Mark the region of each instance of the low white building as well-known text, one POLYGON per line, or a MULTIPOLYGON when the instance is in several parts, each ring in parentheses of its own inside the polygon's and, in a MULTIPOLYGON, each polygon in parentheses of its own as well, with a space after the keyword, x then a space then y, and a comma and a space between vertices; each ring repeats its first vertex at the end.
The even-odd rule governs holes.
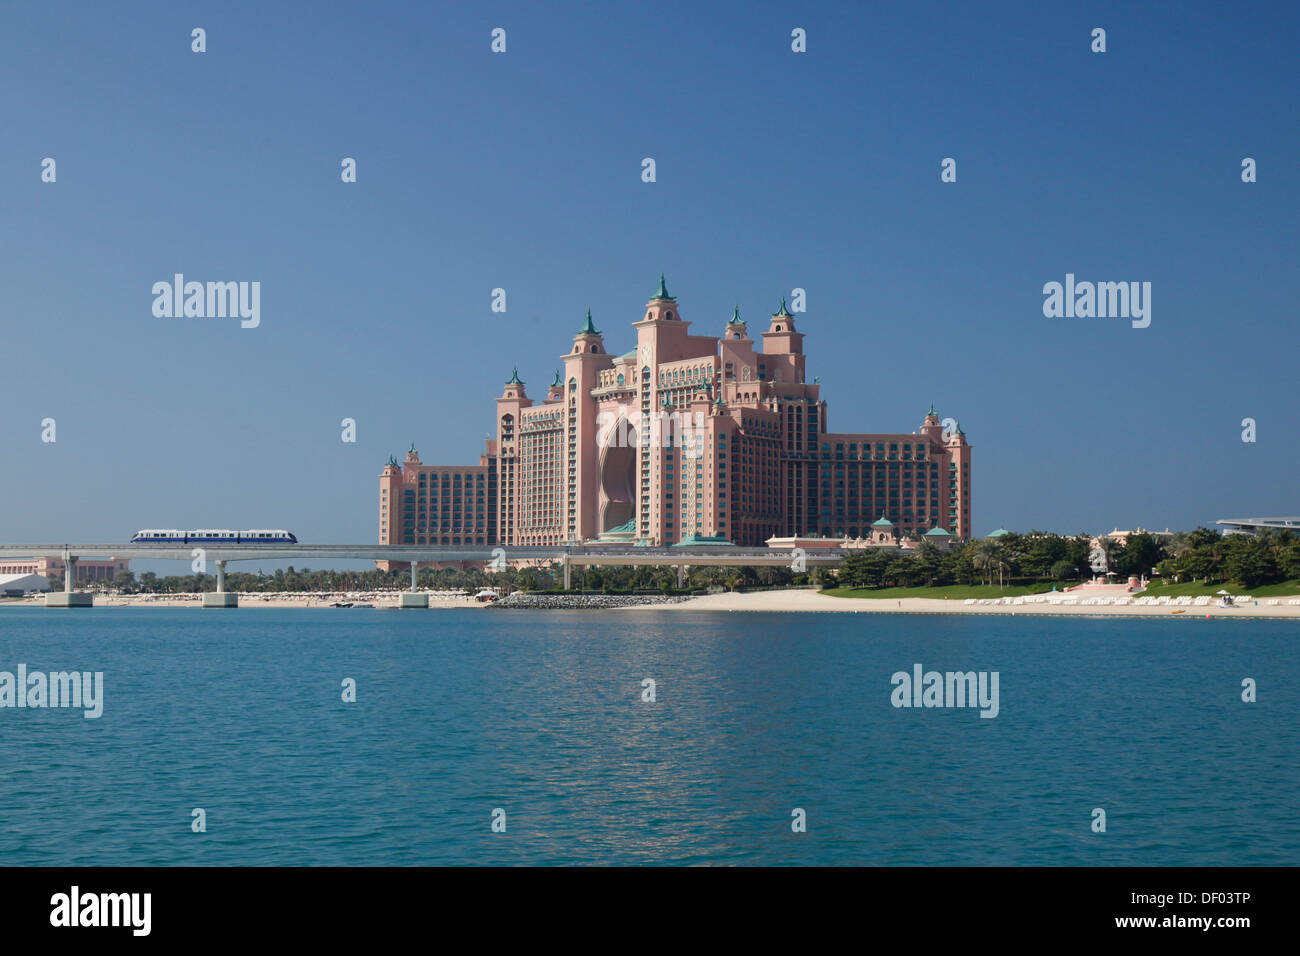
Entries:
POLYGON ((0 574, 0 596, 21 596, 30 591, 48 591, 50 586, 49 578, 41 575, 28 573, 30 574, 0 574))

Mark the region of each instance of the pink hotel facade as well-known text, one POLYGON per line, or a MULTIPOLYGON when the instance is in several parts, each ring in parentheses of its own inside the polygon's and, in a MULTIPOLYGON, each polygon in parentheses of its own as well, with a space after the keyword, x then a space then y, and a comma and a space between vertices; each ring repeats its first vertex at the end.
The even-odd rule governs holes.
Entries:
POLYGON ((865 537, 882 514, 903 534, 941 528, 962 539, 972 536, 971 448, 959 426, 947 437, 933 406, 916 433, 831 433, 819 384, 806 382, 803 336, 783 301, 756 343, 736 310, 720 336, 694 335, 662 279, 635 329, 635 348, 611 355, 588 313, 543 400, 530 399, 516 371, 496 401, 496 434, 475 466, 424 465, 413 447, 402 464, 391 458, 380 475, 379 540, 381 544, 544 545, 602 542, 666 546, 708 538, 759 547, 771 536, 865 537), (687 423, 686 432, 645 427, 662 414, 687 423))

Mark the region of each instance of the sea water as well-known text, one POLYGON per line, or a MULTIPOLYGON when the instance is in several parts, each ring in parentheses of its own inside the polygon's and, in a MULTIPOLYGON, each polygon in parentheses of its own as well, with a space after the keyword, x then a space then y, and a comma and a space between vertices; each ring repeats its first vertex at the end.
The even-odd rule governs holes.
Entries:
POLYGON ((879 614, 610 611, 0 608, 0 671, 101 673, 101 716, 63 707, 0 707, 0 862, 16 865, 812 864, 847 865, 1279 865, 1300 863, 1300 622, 879 614), (977 707, 894 707, 892 674, 922 670, 998 673, 997 717, 985 719, 977 707), (1255 702, 1243 701, 1245 680, 1255 681, 1255 702))

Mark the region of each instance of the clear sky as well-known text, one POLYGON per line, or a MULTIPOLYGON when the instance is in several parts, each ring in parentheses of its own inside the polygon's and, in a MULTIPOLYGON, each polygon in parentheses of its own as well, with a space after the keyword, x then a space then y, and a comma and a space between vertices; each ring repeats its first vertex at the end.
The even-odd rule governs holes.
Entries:
POLYGON ((1300 164, 1294 3, 362 3, 6 3, 0 13, 0 332, 1 542, 124 541, 139 527, 285 527, 309 542, 375 541, 379 470, 414 441, 426 463, 476 463, 513 365, 539 398, 589 307, 612 352, 623 352, 661 270, 695 333, 721 331, 734 303, 756 333, 794 287, 808 292, 799 327, 836 431, 913 431, 930 405, 959 420, 974 448, 975 531, 1191 527, 1229 516, 1297 514, 1296 275, 1300 164), (180 271, 189 279, 261 282, 261 321, 154 317, 152 286, 180 271), (1043 284, 1078 280, 1151 282, 1151 322, 1043 316, 1043 284), (342 158, 357 159, 357 183, 340 182, 342 158), (939 181, 944 157, 957 160, 957 183, 939 181), (1241 182, 1242 158, 1256 159, 1258 182, 1241 182), (207 53, 191 53, 192 28, 205 28, 207 53), (357 442, 340 441, 342 418, 357 420, 357 442), (506 29, 507 53, 490 52, 494 27, 506 29), (791 52, 792 29, 806 29, 807 53, 791 52), (1106 53, 1091 53, 1093 27, 1106 29, 1106 53), (57 182, 41 182, 43 158, 56 159, 57 182), (490 311, 495 287, 507 290, 507 312, 490 311), (1257 420, 1257 442, 1241 441, 1244 417, 1257 420), (642 158, 656 160, 657 182, 642 182, 642 158), (43 418, 56 419, 56 442, 41 442, 43 418))

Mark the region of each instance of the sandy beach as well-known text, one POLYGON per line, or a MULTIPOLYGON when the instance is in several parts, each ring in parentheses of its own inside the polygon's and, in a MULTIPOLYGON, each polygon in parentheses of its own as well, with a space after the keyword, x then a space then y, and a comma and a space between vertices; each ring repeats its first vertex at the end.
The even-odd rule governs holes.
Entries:
MULTIPOLYGON (((1260 598, 1228 607, 1220 607, 1217 598, 1211 604, 1133 604, 1105 604, 1096 603, 1048 604, 1047 595, 991 600, 912 598, 839 598, 808 589, 783 590, 721 593, 690 598, 678 603, 645 605, 617 609, 681 611, 961 614, 989 615, 1144 616, 1195 618, 1267 618, 1300 619, 1300 596, 1260 598)), ((239 594, 240 608, 329 608, 333 601, 346 600, 382 608, 395 608, 398 598, 392 591, 358 597, 239 594)), ((94 607, 131 607, 154 608, 202 607, 197 595, 150 595, 112 596, 96 595, 94 607)), ((489 606, 470 597, 444 593, 427 593, 430 609, 483 608, 489 606)), ((44 607, 44 596, 0 602, 0 607, 44 607)))
POLYGON ((1101 616, 1174 616, 1190 618, 1221 617, 1283 618, 1300 619, 1300 604, 1292 605, 1288 601, 1300 600, 1300 596, 1258 599, 1259 602, 1221 609, 1216 602, 1207 606, 1183 605, 1152 605, 1050 604, 1045 602, 996 604, 967 603, 961 599, 902 598, 897 600, 869 598, 840 598, 808 590, 778 590, 741 593, 723 593, 697 597, 678 604, 663 606, 665 611, 736 611, 963 614, 1101 616))

